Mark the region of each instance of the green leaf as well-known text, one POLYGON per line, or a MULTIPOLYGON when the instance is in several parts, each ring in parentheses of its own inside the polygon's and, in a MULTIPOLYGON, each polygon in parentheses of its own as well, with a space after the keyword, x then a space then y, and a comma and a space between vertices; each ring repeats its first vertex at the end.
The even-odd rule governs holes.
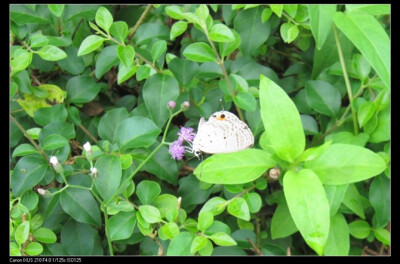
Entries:
POLYGON ((148 222, 149 223, 157 223, 161 221, 161 215, 159 209, 153 206, 149 205, 143 205, 139 206, 139 211, 144 220, 148 222))
MULTIPOLYGON (((165 181, 176 186, 178 178, 178 168, 176 163, 171 161, 171 157, 167 147, 163 145, 152 158, 144 165, 143 170, 155 175, 160 179, 165 181)), ((156 143, 149 149, 153 151, 158 143, 156 143)))
POLYGON ((42 143, 42 146, 43 150, 53 150, 67 146, 68 146, 69 149, 69 144, 67 140, 63 137, 59 135, 55 134, 54 134, 47 136, 42 143))
POLYGON ((221 214, 225 209, 227 205, 227 204, 226 200, 220 197, 216 196, 207 201, 203 206, 199 213, 200 214, 204 212, 212 212, 214 216, 215 215, 221 214))
POLYGON ((141 24, 141 25, 136 32, 133 39, 137 46, 138 45, 147 44, 154 40, 155 39, 159 39, 168 40, 169 38, 169 27, 164 24, 161 24, 161 22, 157 22, 153 23, 145 23, 141 24))
POLYGON ((373 181, 370 186, 369 193, 369 200, 375 212, 374 218, 376 221, 375 227, 382 227, 386 226, 390 219, 391 194, 390 193, 390 180, 382 175, 378 175, 380 176, 375 177, 373 181))
POLYGON ((97 230, 89 225, 70 220, 61 226, 61 242, 62 246, 65 250, 65 255, 102 255, 104 254, 103 250, 101 246, 101 240, 97 230))
POLYGON ((165 217, 167 211, 176 209, 178 205, 178 198, 170 194, 161 194, 163 195, 159 195, 153 202, 153 205, 159 209, 161 214, 161 217, 165 217))
POLYGON ((243 198, 246 202, 249 208, 249 211, 252 213, 256 213, 260 210, 262 205, 262 201, 260 196, 258 193, 254 192, 249 192, 243 196, 243 198))
POLYGON ((213 214, 212 212, 204 212, 199 214, 197 227, 199 231, 205 232, 206 229, 212 224, 214 219, 213 214))
POLYGON ((366 12, 372 15, 383 15, 390 14, 390 5, 388 4, 346 4, 346 11, 358 10, 366 12))
MULTIPOLYGON (((184 209, 185 208, 190 205, 197 204, 201 204, 206 201, 209 196, 211 192, 211 189, 203 190, 199 184, 199 180, 193 175, 189 175, 189 176, 184 178, 180 180, 179 185, 178 192, 178 196, 182 197, 182 201, 181 205, 184 209)), ((168 157, 169 159, 170 161, 170 157, 168 157)))
POLYGON ((323 254, 326 242, 328 238, 330 222, 329 207, 329 203, 326 197, 325 191, 321 182, 316 174, 312 171, 308 169, 303 169, 296 173, 296 172, 290 170, 284 175, 283 182, 284 193, 288 206, 291 215, 293 220, 307 244, 319 255, 323 254))
POLYGON ((46 137, 52 134, 57 134, 62 136, 67 139, 70 139, 75 138, 75 133, 74 126, 71 124, 67 122, 61 121, 53 121, 45 126, 40 132, 39 137, 39 141, 43 142, 46 137))
POLYGON ((18 90, 18 84, 14 83, 16 82, 11 82, 10 85, 10 97, 9 97, 10 99, 10 101, 18 90))
POLYGON ((291 162, 301 155, 305 147, 305 138, 300 116, 295 105, 282 88, 281 88, 271 80, 261 74, 260 81, 260 98, 261 118, 265 127, 274 128, 265 130, 273 148, 278 156, 283 159, 291 162))
POLYGON ((33 139, 38 139, 38 137, 40 133, 42 130, 39 128, 31 128, 26 131, 29 136, 33 139))
POLYGON ((283 5, 281 4, 271 4, 269 5, 272 11, 279 17, 281 17, 283 9, 283 5))
POLYGON ((311 4, 307 5, 309 14, 311 31, 314 37, 316 44, 317 49, 320 51, 328 35, 331 30, 333 19, 333 15, 336 11, 337 8, 336 5, 324 4, 326 5, 319 5, 311 4))
POLYGON ((349 254, 350 244, 349 228, 345 218, 342 214, 337 214, 331 217, 329 234, 328 238, 324 252, 324 255, 331 256, 346 256, 349 254))
POLYGON ((195 13, 201 22, 202 21, 204 24, 206 20, 208 15, 209 15, 209 11, 207 6, 204 4, 200 4, 198 8, 195 11, 195 13))
POLYGON ((353 43, 376 72, 383 81, 387 87, 390 87, 390 41, 387 34, 375 17, 365 12, 354 10, 346 13, 338 12, 334 14, 333 18, 336 25, 353 43))
POLYGON ((258 7, 240 11, 236 16, 234 20, 234 29, 239 33, 241 42, 240 43, 240 50, 245 56, 249 56, 255 53, 260 46, 268 39, 271 32, 271 25, 269 21, 263 23, 261 19, 262 7, 258 7))
POLYGON ((107 8, 100 6, 96 13, 95 20, 97 25, 98 25, 107 32, 109 32, 109 30, 113 22, 113 18, 112 15, 107 8))
POLYGON ((115 38, 122 43, 124 43, 128 33, 128 26, 126 22, 124 21, 115 21, 111 26, 109 30, 110 34, 115 38))
POLYGON ((117 75, 118 82, 116 82, 120 85, 121 84, 130 78, 135 73, 137 69, 136 63, 134 60, 131 65, 126 66, 122 63, 120 63, 118 70, 118 77, 117 75))
POLYGON ((101 118, 98 125, 98 133, 101 138, 105 140, 107 140, 111 142, 115 142, 115 132, 117 128, 121 122, 129 117, 129 115, 126 109, 127 108, 114 108, 104 114, 101 118))
POLYGON ((142 93, 145 104, 149 112, 151 118, 158 127, 162 128, 168 119, 169 117, 169 111, 167 107, 168 102, 172 100, 174 101, 178 98, 179 94, 179 88, 178 83, 175 78, 164 74, 155 74, 147 79, 143 87, 142 93))
POLYGON ((109 224, 110 240, 112 241, 125 239, 129 238, 132 234, 136 223, 136 214, 133 212, 120 212, 110 218, 108 224, 109 224))
MULTIPOLYGON (((390 122, 391 112, 390 107, 388 107, 381 111, 380 111, 376 118, 377 123, 376 127, 373 131, 370 136, 369 142, 374 143, 378 143, 390 140, 390 122)), ((365 124, 364 130, 367 130, 365 124)))
POLYGON ((64 211, 68 214, 75 220, 79 222, 91 224, 98 226, 101 226, 101 221, 99 207, 96 201, 92 195, 89 190, 83 189, 72 188, 68 188, 62 192, 60 198, 60 203, 64 211))
POLYGON ((197 63, 186 59, 174 58, 176 59, 172 59, 168 65, 169 70, 173 73, 180 85, 185 86, 189 85, 191 81, 193 81, 194 77, 199 73, 200 69, 197 63))
POLYGON ((123 64, 126 67, 128 67, 133 64, 135 53, 133 46, 129 45, 125 46, 118 45, 117 50, 117 54, 119 59, 123 64))
POLYGON ((157 61, 162 54, 167 50, 167 42, 164 40, 158 40, 152 45, 151 50, 151 55, 153 60, 153 64, 157 61))
POLYGON ((206 62, 210 61, 212 62, 216 62, 216 57, 211 47, 207 44, 202 42, 197 42, 199 43, 194 43, 187 46, 183 52, 183 55, 190 60, 197 62, 206 62))
POLYGON ((362 104, 358 110, 357 115, 358 120, 360 127, 362 127, 372 118, 375 113, 376 109, 376 104, 373 102, 366 102, 362 104))
POLYGON ((330 207, 330 213, 331 217, 335 215, 339 208, 343 200, 346 193, 348 187, 347 183, 342 185, 326 185, 324 186, 329 203, 330 207))
POLYGON ((365 216, 363 204, 361 198, 362 198, 354 184, 349 184, 342 202, 348 208, 356 214, 365 220, 365 216))
POLYGON ((299 31, 298 26, 288 22, 281 25, 280 32, 281 36, 285 43, 290 43, 294 41, 297 37, 299 33, 299 31))
POLYGON ((305 134, 308 135, 316 135, 318 132, 318 125, 316 121, 312 116, 308 115, 300 115, 305 134))
POLYGON ((202 236, 197 236, 193 239, 190 250, 191 253, 195 253, 195 252, 200 250, 204 248, 207 244, 208 239, 206 237, 202 236))
POLYGON ((120 148, 123 149, 135 148, 144 147, 148 147, 154 143, 157 137, 161 131, 150 119, 143 117, 136 116, 126 119, 121 122, 116 129, 115 134, 115 140, 120 148))
POLYGON ((175 19, 179 20, 184 18, 182 14, 183 14, 184 10, 183 7, 174 5, 169 5, 165 7, 165 10, 168 15, 169 16, 174 19, 175 19))
POLYGON ((66 109, 65 108, 64 104, 58 104, 51 107, 46 107, 38 109, 34 114, 34 119, 37 124, 44 126, 54 121, 58 120, 63 121, 67 118, 68 114, 66 109))
POLYGON ((305 162, 305 167, 313 170, 324 184, 333 185, 338 185, 361 181, 377 175, 385 170, 386 166, 382 158, 377 154, 368 149, 353 145, 336 143, 331 145, 319 156, 312 160, 305 162))
POLYGON ((83 40, 79 48, 78 52, 78 56, 82 56, 90 53, 100 47, 105 40, 105 39, 99 36, 95 35, 90 35, 83 40))
POLYGON ((92 101, 96 97, 100 90, 101 86, 96 83, 94 79, 88 75, 83 75, 79 76, 75 76, 69 79, 66 85, 67 95, 67 99, 69 102, 78 104, 85 103, 92 101))
POLYGON ((16 229, 14 235, 16 242, 20 245, 21 245, 27 241, 29 235, 30 223, 29 221, 24 221, 26 222, 22 222, 16 229))
POLYGON ((373 229, 375 237, 381 242, 386 245, 389 245, 390 247, 390 232, 386 229, 383 228, 373 229))
POLYGON ((25 251, 29 256, 36 256, 42 253, 43 251, 43 247, 40 243, 36 242, 31 242, 26 246, 25 251))
POLYGON ((102 156, 96 161, 95 166, 98 170, 98 177, 94 180, 96 188, 103 199, 106 200, 110 199, 115 193, 118 189, 121 180, 122 172, 121 164, 117 156, 102 156))
POLYGON ((37 241, 44 243, 55 243, 57 240, 57 238, 54 232, 50 229, 43 227, 36 229, 33 234, 33 235, 37 241))
POLYGON ((314 80, 306 82, 306 89, 307 101, 310 106, 316 111, 320 113, 331 117, 335 117, 338 113, 341 103, 341 96, 339 90, 337 89, 329 83, 324 81, 318 80, 314 80))
POLYGON ((175 23, 174 23, 171 28, 170 35, 170 40, 174 40, 174 39, 182 34, 186 31, 188 22, 183 21, 179 21, 175 23))
POLYGON ((353 66, 355 70, 358 75, 358 78, 362 81, 366 81, 371 70, 371 66, 369 64, 361 54, 354 54, 353 59, 353 66))
POLYGON ((136 193, 138 197, 143 204, 151 204, 157 196, 161 193, 161 189, 160 185, 156 182, 152 181, 144 180, 138 184, 136 190, 137 188, 136 193))
POLYGON ((209 36, 211 40, 218 42, 232 42, 236 39, 235 38, 231 30, 226 25, 222 24, 214 24, 211 28, 209 32, 209 36))
POLYGON ((363 239, 367 238, 371 231, 371 228, 367 221, 361 220, 356 220, 349 224, 349 231, 352 236, 358 239, 363 239))
POLYGON ((288 206, 285 200, 282 200, 278 205, 276 209, 272 218, 271 225, 271 235, 272 239, 274 239, 283 238, 289 236, 298 231, 298 230, 290 214, 288 206))
POLYGON ((35 52, 39 55, 39 56, 45 60, 50 61, 56 61, 61 60, 67 57, 67 55, 64 51, 57 47, 52 45, 47 45, 35 52))
POLYGON ((219 232, 210 236, 209 239, 210 239, 216 244, 222 246, 233 246, 237 245, 236 241, 230 236, 227 234, 223 232, 219 232))
POLYGON ((96 61, 96 65, 95 66, 96 70, 95 75, 97 79, 99 79, 114 66, 118 64, 120 60, 117 54, 117 45, 112 45, 104 48, 100 53, 96 61))
POLYGON ((31 48, 35 48, 42 47, 48 44, 48 42, 49 42, 47 38, 41 34, 34 34, 30 39, 30 46, 31 48))
POLYGON ((181 232, 172 239, 168 247, 166 256, 180 256, 195 255, 190 251, 192 243, 194 239, 195 234, 188 232, 181 232))
POLYGON ((12 154, 12 156, 13 158, 22 156, 26 156, 31 154, 38 153, 38 152, 35 147, 27 143, 23 143, 23 144, 18 145, 14 150, 12 154))
POLYGON ((11 59, 10 65, 11 67, 11 76, 23 70, 28 67, 31 63, 32 61, 33 53, 29 52, 25 50, 21 49, 21 51, 11 59))
POLYGON ((29 189, 30 189, 40 182, 48 172, 49 168, 47 163, 43 159, 42 157, 32 156, 26 156, 19 159, 13 170, 11 177, 11 188, 15 197, 20 196, 24 192, 29 189))
MULTIPOLYGON (((198 250, 199 255, 202 256, 211 256, 212 253, 214 248, 213 249, 213 245, 212 242, 208 239, 206 239, 206 243, 204 247, 202 249, 198 250)), ((192 244, 193 246, 193 241, 192 244)))
POLYGON ((243 198, 239 197, 237 197, 232 200, 232 201, 229 202, 227 209, 230 214, 238 218, 248 221, 250 220, 250 215, 249 208, 246 202, 243 198))
POLYGON ((268 21, 272 14, 272 10, 269 8, 265 8, 262 13, 261 15, 262 23, 266 22, 267 21, 268 21))
POLYGON ((65 51, 67 55, 67 58, 59 61, 57 63, 62 69, 74 75, 78 75, 82 73, 85 69, 85 64, 83 58, 84 57, 78 57, 77 54, 78 49, 72 45, 67 47, 65 51))
POLYGON ((61 17, 61 16, 63 13, 65 5, 63 4, 48 4, 47 6, 50 11, 57 17, 61 17))
POLYGON ((256 101, 253 95, 248 92, 242 91, 244 92, 240 92, 234 97, 234 101, 236 105, 243 109, 247 111, 255 111, 256 109, 256 101))
POLYGON ((258 178, 266 171, 270 168, 276 165, 275 161, 271 158, 267 152, 257 149, 244 149, 246 150, 230 153, 213 155, 198 165, 194 172, 195 176, 201 181, 216 184, 238 184, 250 182, 258 178))
POLYGON ((161 227, 161 230, 163 233, 167 238, 172 240, 174 237, 180 233, 178 225, 174 222, 170 222, 165 224, 161 227))
POLYGON ((229 42, 220 42, 219 45, 219 51, 220 55, 222 58, 229 55, 240 46, 241 40, 239 33, 238 33, 234 30, 231 29, 232 35, 233 33, 234 40, 233 40, 229 42))

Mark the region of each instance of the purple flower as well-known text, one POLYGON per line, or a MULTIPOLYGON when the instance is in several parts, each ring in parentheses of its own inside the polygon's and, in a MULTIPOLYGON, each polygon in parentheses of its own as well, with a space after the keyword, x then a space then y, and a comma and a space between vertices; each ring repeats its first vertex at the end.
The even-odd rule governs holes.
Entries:
POLYGON ((183 157, 184 151, 185 153, 185 148, 182 144, 183 141, 179 139, 178 140, 173 142, 169 147, 169 152, 173 158, 177 160, 181 160, 183 157))
POLYGON ((193 140, 195 136, 195 133, 193 131, 194 129, 190 127, 186 128, 187 127, 181 127, 180 131, 176 134, 179 136, 179 139, 182 139, 186 141, 187 142, 191 143, 193 140))

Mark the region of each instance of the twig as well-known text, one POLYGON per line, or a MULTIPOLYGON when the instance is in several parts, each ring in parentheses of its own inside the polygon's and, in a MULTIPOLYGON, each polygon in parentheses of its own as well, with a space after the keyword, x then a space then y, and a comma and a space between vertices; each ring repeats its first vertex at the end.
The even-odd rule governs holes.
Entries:
POLYGON ((128 37, 128 39, 130 42, 134 34, 138 28, 143 22, 145 18, 150 10, 152 6, 151 4, 147 6, 145 10, 142 14, 138 21, 136 23, 134 27, 129 30, 128 37))
POLYGON ((96 144, 97 144, 97 139, 84 127, 81 123, 79 126, 80 130, 81 128, 83 132, 90 137, 91 140, 96 144))
POLYGON ((262 256, 263 254, 260 249, 256 246, 252 240, 249 239, 251 238, 247 238, 248 241, 251 245, 256 254, 262 256))

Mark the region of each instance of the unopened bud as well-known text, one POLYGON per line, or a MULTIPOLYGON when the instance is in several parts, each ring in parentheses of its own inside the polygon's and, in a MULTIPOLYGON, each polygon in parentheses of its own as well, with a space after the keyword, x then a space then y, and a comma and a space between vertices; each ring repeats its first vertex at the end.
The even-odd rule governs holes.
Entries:
POLYGON ((279 168, 273 167, 275 168, 273 168, 269 170, 267 178, 271 181, 275 181, 279 179, 281 174, 281 172, 279 168))
POLYGON ((47 190, 40 188, 38 188, 37 191, 40 195, 46 198, 50 197, 51 195, 51 193, 47 190))
POLYGON ((170 110, 171 108, 171 110, 175 108, 176 104, 176 102, 171 100, 172 101, 169 101, 167 105, 170 110))
POLYGON ((91 152, 92 151, 91 148, 91 144, 88 142, 86 142, 83 146, 84 150, 87 152, 91 152))
POLYGON ((63 174, 63 168, 61 164, 59 162, 56 156, 51 156, 50 159, 50 163, 53 167, 56 172, 60 174, 63 174))
POLYGON ((90 174, 93 178, 97 178, 98 174, 98 169, 94 167, 93 167, 91 168, 90 169, 91 173, 90 174))
POLYGON ((190 105, 191 104, 187 101, 185 101, 184 103, 183 101, 183 106, 185 109, 189 109, 190 105))

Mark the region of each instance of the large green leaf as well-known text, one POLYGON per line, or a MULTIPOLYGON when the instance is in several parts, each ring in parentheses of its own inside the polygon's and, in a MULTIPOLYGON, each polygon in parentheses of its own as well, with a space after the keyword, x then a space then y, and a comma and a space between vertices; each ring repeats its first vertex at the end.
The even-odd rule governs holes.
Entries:
POLYGON ((363 219, 365 219, 365 214, 361 195, 358 191, 357 187, 353 184, 349 184, 343 199, 343 204, 353 212, 363 219))
POLYGON ((143 117, 136 116, 126 119, 121 122, 116 129, 115 134, 115 140, 118 144, 121 149, 136 148, 143 147, 147 147, 151 145, 155 142, 156 138, 160 133, 161 131, 150 119, 143 117))
POLYGON ((60 235, 62 247, 65 249, 67 255, 103 255, 104 253, 101 244, 101 240, 97 230, 91 226, 87 224, 77 222, 70 220, 66 224, 62 225, 61 236, 60 235))
POLYGON ((293 220, 307 244, 319 255, 322 255, 328 238, 330 222, 329 205, 323 186, 317 175, 312 171, 308 169, 303 169, 298 172, 289 171, 284 175, 283 182, 284 194, 293 220))
POLYGON ((345 218, 342 214, 336 214, 331 218, 330 225, 330 229, 328 238, 324 252, 324 255, 337 256, 347 256, 349 252, 350 246, 350 239, 349 228, 345 218))
POLYGON ((333 15, 336 11, 336 5, 325 4, 319 5, 312 4, 308 5, 308 9, 310 20, 311 31, 314 37, 316 44, 317 49, 320 50, 324 43, 328 35, 331 30, 331 26, 333 21, 333 15))
POLYGON ((200 69, 197 63, 189 60, 177 58, 174 59, 169 62, 168 66, 170 70, 171 70, 175 77, 178 81, 180 85, 184 86, 188 85, 199 72, 200 69))
POLYGON ((143 87, 142 93, 143 95, 143 99, 148 110, 151 118, 158 127, 162 128, 168 119, 169 117, 169 111, 167 107, 168 102, 172 100, 174 101, 178 98, 179 94, 179 88, 178 83, 175 78, 167 75, 155 74, 147 79, 143 87))
POLYGON ((116 129, 121 122, 129 117, 129 115, 126 109, 127 108, 121 107, 123 108, 116 108, 112 109, 106 113, 103 117, 101 117, 98 127, 98 132, 99 136, 103 139, 108 140, 113 143, 116 137, 115 134, 116 129))
POLYGON ((341 96, 339 90, 337 89, 329 83, 324 81, 318 80, 314 80, 306 82, 306 89, 307 101, 312 108, 316 111, 322 114, 327 115, 331 117, 335 117, 340 109, 341 101, 341 96))
POLYGON ((166 256, 180 256, 193 255, 195 254, 190 252, 192 242, 195 236, 193 233, 189 232, 181 232, 172 239, 168 247, 166 256))
POLYGON ((101 226, 101 222, 99 206, 90 191, 86 189, 69 188, 61 192, 60 203, 64 211, 70 215, 74 219, 79 222, 91 224, 98 226, 101 226))
POLYGON ((67 117, 68 114, 66 109, 65 108, 64 104, 57 104, 51 107, 46 107, 38 109, 34 114, 34 119, 37 124, 44 126, 53 121, 64 121, 67 117))
POLYGON ((34 156, 27 156, 21 158, 17 163, 14 169, 11 176, 11 188, 13 193, 16 198, 25 191, 32 188, 42 180, 45 176, 48 170, 50 170, 48 164, 44 161, 42 157, 34 156))
POLYGON ((272 239, 284 238, 298 231, 298 230, 290 214, 288 206, 285 200, 282 200, 278 205, 276 209, 272 218, 271 225, 271 235, 272 239))
MULTIPOLYGON (((142 169, 155 175, 160 179, 165 181, 176 186, 178 178, 178 168, 176 163, 171 161, 171 156, 166 146, 162 146, 152 158, 147 162, 142 169)), ((150 149, 154 149, 157 146, 153 145, 150 149)))
POLYGON ((109 221, 110 240, 114 241, 115 240, 120 240, 128 238, 132 235, 136 222, 136 214, 133 212, 120 212, 110 218, 109 221))
POLYGON ((246 202, 243 198, 239 197, 237 197, 232 200, 232 201, 229 202, 227 209, 230 214, 238 218, 248 221, 250 220, 250 215, 248 206, 246 202))
POLYGON ((339 208, 343 200, 347 190, 348 186, 347 184, 342 184, 344 185, 324 185, 326 193, 330 206, 330 216, 334 216, 339 208))
POLYGON ((333 18, 336 25, 353 43, 369 63, 371 65, 388 88, 390 87, 390 40, 388 35, 377 20, 377 19, 368 13, 357 10, 353 10, 345 13, 339 12, 335 13, 333 18))
POLYGON ((269 153, 262 150, 254 149, 247 149, 242 151, 223 154, 216 154, 208 158, 198 165, 194 172, 197 178, 201 181, 216 184, 238 184, 250 182, 258 178, 270 168, 276 165, 275 161, 270 157, 269 153))
POLYGON ((206 62, 210 61, 212 62, 216 61, 216 57, 211 47, 207 44, 202 42, 197 42, 199 43, 194 43, 187 46, 183 52, 183 55, 187 58, 192 61, 199 62, 206 62))
POLYGON ((391 207, 390 199, 391 195, 390 190, 390 181, 386 176, 381 175, 376 177, 375 178, 370 186, 369 195, 369 199, 371 204, 375 211, 375 215, 374 216, 376 224, 375 227, 383 227, 387 224, 390 219, 390 205, 391 207))
POLYGON ((161 193, 161 189, 160 185, 156 182, 152 181, 144 180, 137 185, 136 192, 136 194, 142 203, 143 204, 151 204, 156 197, 161 193))
POLYGON ((268 137, 277 155, 283 159, 291 162, 301 155, 305 147, 305 138, 300 116, 300 115, 295 105, 282 88, 265 76, 261 75, 260 80, 260 99, 261 117, 268 137))
POLYGON ((384 160, 377 154, 368 149, 354 145, 337 143, 331 145, 319 156, 312 160, 305 162, 305 167, 313 170, 318 176, 324 184, 335 185, 345 184, 364 180, 374 176, 384 171, 386 167, 384 160))
POLYGON ((95 185, 101 196, 106 200, 110 199, 114 195, 118 188, 120 184, 122 173, 121 163, 118 157, 114 156, 101 156, 96 162, 95 166, 98 170, 98 175, 95 181, 95 185))
POLYGON ((269 21, 262 23, 261 16, 263 9, 262 7, 259 7, 246 10, 241 10, 237 15, 234 20, 234 29, 239 33, 241 42, 240 43, 240 50, 245 56, 249 56, 256 52, 259 47, 267 40, 270 34, 271 30, 271 25, 269 21))
POLYGON ((93 78, 88 75, 82 75, 80 76, 76 76, 69 79, 66 85, 67 94, 67 98, 69 102, 74 103, 86 103, 92 101, 96 97, 100 90, 101 86, 97 84, 93 78))
POLYGON ((96 61, 95 69, 96 67, 95 75, 97 79, 99 79, 114 66, 118 64, 119 63, 119 59, 117 53, 117 45, 112 45, 104 48, 100 53, 96 61))
POLYGON ((82 73, 85 69, 85 66, 84 61, 82 57, 78 57, 77 54, 78 49, 71 45, 65 49, 66 55, 67 53, 67 58, 57 61, 57 64, 64 70, 72 74, 73 75, 78 75, 82 73))
POLYGON ((90 35, 83 40, 80 46, 77 54, 79 55, 77 56, 82 56, 90 53, 100 47, 106 39, 96 35, 90 35))

